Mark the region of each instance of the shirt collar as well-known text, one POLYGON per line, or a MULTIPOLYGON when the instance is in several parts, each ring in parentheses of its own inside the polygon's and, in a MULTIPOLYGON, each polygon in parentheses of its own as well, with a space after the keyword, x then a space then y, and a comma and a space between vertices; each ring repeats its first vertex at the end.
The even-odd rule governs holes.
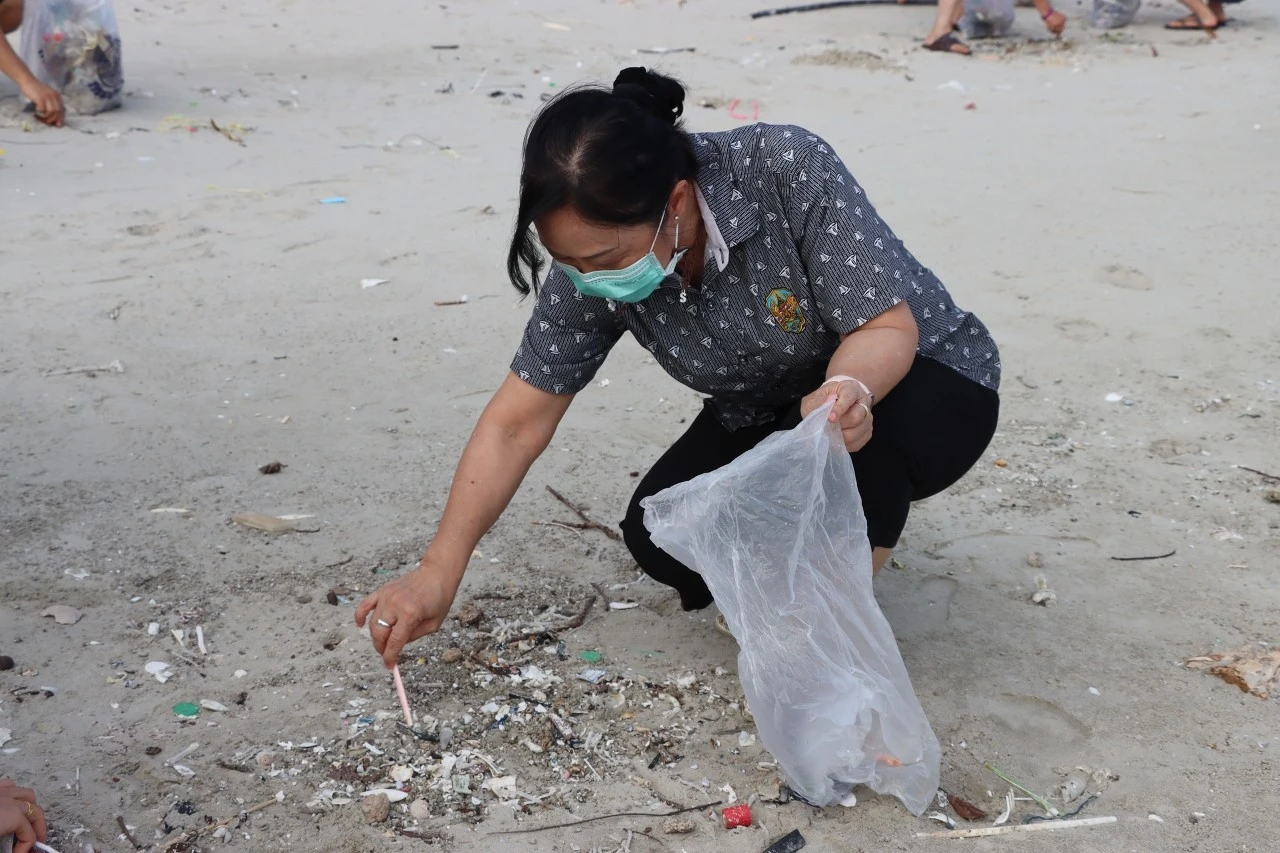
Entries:
POLYGON ((759 225, 758 203, 749 200, 734 173, 737 161, 742 160, 747 146, 737 133, 727 134, 696 134, 692 136, 699 167, 696 182, 711 218, 715 222, 727 249, 732 249, 757 232, 759 225))
POLYGON ((719 270, 723 272, 729 264, 729 249, 716 220, 715 214, 710 208, 700 187, 695 183, 694 188, 700 213, 707 231, 708 242, 707 246, 709 255, 714 259, 719 270))

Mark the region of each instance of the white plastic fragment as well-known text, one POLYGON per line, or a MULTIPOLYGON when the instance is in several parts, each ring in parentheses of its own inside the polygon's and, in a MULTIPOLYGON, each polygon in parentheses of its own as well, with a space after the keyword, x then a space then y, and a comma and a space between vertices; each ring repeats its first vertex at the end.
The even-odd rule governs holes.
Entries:
POLYGON ((79 621, 82 617, 82 613, 72 606, 58 604, 51 606, 41 613, 41 616, 48 617, 53 617, 56 623, 64 625, 72 625, 79 621))
POLYGON ((10 729, 6 728, 0 728, 0 747, 12 740, 12 733, 10 729))
POLYGON ((361 285, 362 289, 370 289, 389 282, 388 279, 369 278, 361 279, 361 285))
POLYGON ((1046 607, 1053 606, 1056 602, 1056 594, 1053 590, 1049 589, 1047 580, 1044 575, 1037 575, 1035 579, 1037 590, 1031 597, 1031 601, 1036 604, 1046 607))
POLYGON ((202 699, 199 704, 204 709, 215 712, 225 712, 229 711, 229 707, 215 700, 209 699, 202 699))
POLYGON ((849 794, 839 801, 839 805, 846 808, 851 808, 857 806, 857 800, 856 796, 852 791, 849 794))
POLYGON ((612 601, 609 605, 609 609, 614 610, 625 610, 637 608, 640 606, 638 602, 630 601, 612 601))
POLYGON ((174 764, 173 766, 174 771, 185 778, 190 778, 195 776, 195 772, 190 768, 181 764, 174 764))
POLYGON ((361 796, 366 797, 373 796, 379 794, 385 795, 391 803, 399 802, 408 798, 407 792, 391 788, 375 788, 364 792, 361 796))
POLYGON ((160 507, 149 510, 155 514, 173 514, 181 516, 189 516, 193 513, 190 509, 178 507, 160 507))
POLYGON ((1107 394, 1104 398, 1106 402, 1113 403, 1124 401, 1124 393, 1112 392, 1107 394))
POLYGON ((1148 815, 1148 819, 1154 822, 1162 823, 1164 822, 1163 818, 1156 814, 1152 813, 1148 815))
POLYGON ((197 645, 200 651, 203 655, 207 655, 208 651, 205 643, 204 634, 202 626, 196 625, 196 631, 197 645))
POLYGON ((756 741, 756 736, 752 733, 745 731, 740 731, 738 737, 738 743, 740 747, 745 748, 754 745, 756 741))
POLYGON ((242 678, 247 676, 248 672, 242 669, 238 669, 233 673, 235 678, 242 678))
POLYGON ((409 781, 413 774, 412 768, 404 765, 394 765, 389 772, 389 776, 395 781, 399 783, 404 783, 409 781))
POLYGON ((950 829, 955 829, 956 825, 955 821, 947 815, 939 811, 935 811, 926 815, 927 818, 933 820, 943 823, 950 829))
POLYGON ((147 631, 148 635, 153 636, 157 636, 159 633, 161 627, 159 623, 153 622, 149 623, 147 631))
POLYGON ((146 664, 144 668, 146 672, 154 676, 159 683, 164 683, 171 678, 173 674, 168 663, 159 661, 151 661, 146 664))
POLYGON ((1011 788, 1007 793, 1005 799, 1005 806, 1002 812, 995 819, 993 825, 998 826, 1005 824, 1010 818, 1014 805, 1015 794, 1011 788))

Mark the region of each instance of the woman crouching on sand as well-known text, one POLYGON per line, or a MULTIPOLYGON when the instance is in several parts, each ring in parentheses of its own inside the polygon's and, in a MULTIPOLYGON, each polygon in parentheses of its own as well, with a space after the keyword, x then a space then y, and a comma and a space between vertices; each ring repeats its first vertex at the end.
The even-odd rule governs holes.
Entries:
POLYGON ((958 308, 939 279, 918 262, 882 220, 830 144, 803 128, 760 124, 722 132, 691 134, 681 128, 685 90, 675 81, 640 67, 621 72, 612 88, 580 87, 558 96, 540 112, 526 135, 516 227, 506 266, 515 289, 538 297, 509 374, 482 414, 459 463, 438 532, 416 570, 378 588, 356 607, 356 624, 369 622, 373 645, 390 668, 409 642, 441 629, 474 548, 507 506, 533 462, 547 447, 577 392, 586 387, 620 336, 629 331, 674 378, 708 398, 701 414, 640 482, 621 525, 627 546, 645 573, 676 590, 686 611, 707 607, 713 599, 701 577, 655 546, 642 522, 641 499, 733 461, 776 431, 788 429, 830 400, 855 468, 878 572, 898 540, 912 503, 954 484, 981 456, 997 427, 1000 362, 995 342, 977 317, 958 308))

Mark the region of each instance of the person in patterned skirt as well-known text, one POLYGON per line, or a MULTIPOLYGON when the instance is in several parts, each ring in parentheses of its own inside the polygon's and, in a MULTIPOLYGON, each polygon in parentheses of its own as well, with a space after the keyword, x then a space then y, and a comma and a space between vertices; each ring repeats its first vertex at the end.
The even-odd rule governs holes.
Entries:
POLYGON ((762 124, 698 135, 681 129, 685 89, 676 81, 641 68, 624 69, 612 87, 576 87, 546 104, 526 136, 516 226, 506 265, 514 288, 537 299, 508 375, 481 417, 459 464, 439 531, 416 570, 377 589, 356 607, 357 624, 369 622, 373 644, 390 668, 406 643, 440 629, 476 544, 504 510, 568 409, 623 334, 630 333, 672 377, 707 397, 703 411, 640 481, 621 524, 625 542, 643 571, 676 591, 685 610, 707 607, 713 598, 700 576, 655 546, 642 522, 641 499, 727 464, 778 430, 788 429, 829 401, 855 466, 877 572, 897 542, 912 504, 956 483, 983 454, 997 426, 1000 361, 996 344, 979 318, 957 306, 940 280, 917 260, 883 221, 829 142, 803 128, 762 124))

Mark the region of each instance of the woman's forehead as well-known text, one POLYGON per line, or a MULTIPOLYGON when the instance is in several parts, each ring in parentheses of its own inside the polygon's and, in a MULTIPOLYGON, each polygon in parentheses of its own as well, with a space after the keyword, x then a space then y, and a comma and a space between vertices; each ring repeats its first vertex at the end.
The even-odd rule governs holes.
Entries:
POLYGON ((610 249, 629 244, 646 229, 642 226, 593 223, 584 219, 572 208, 564 207, 540 217, 535 223, 540 241, 551 253, 573 257, 588 257, 610 249))

